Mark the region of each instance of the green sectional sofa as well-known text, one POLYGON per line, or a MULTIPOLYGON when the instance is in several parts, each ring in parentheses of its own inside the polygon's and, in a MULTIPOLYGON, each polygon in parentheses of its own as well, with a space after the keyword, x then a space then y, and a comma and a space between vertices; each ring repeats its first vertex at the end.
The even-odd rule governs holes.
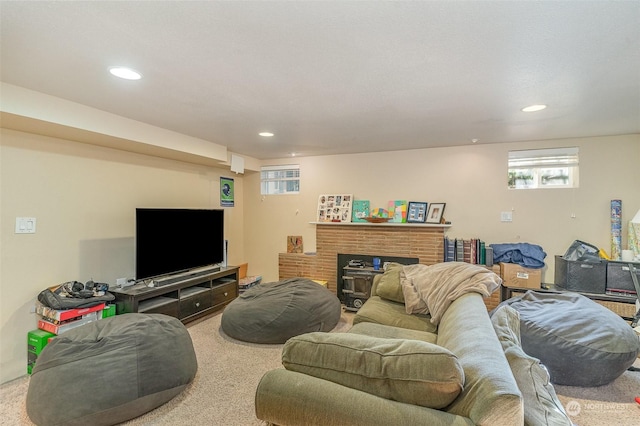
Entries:
POLYGON ((454 300, 443 315, 437 327, 431 323, 429 315, 407 314, 397 286, 394 293, 379 287, 383 274, 374 279, 371 296, 354 317, 354 327, 347 333, 310 333, 290 339, 283 348, 283 368, 270 371, 263 376, 256 391, 256 414, 258 418, 275 425, 405 425, 414 424, 437 425, 522 425, 524 421, 523 398, 494 329, 481 295, 477 293, 467 293, 454 300))

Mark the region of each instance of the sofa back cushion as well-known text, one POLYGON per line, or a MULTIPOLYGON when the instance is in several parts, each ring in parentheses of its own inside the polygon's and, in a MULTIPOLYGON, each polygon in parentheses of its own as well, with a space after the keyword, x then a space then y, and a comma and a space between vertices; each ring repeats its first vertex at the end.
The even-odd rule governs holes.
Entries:
POLYGON ((288 340, 284 346, 282 356, 282 363, 286 369, 324 379, 351 388, 356 389, 391 400, 438 409, 448 406, 462 391, 464 383, 464 373, 455 355, 446 349, 423 341, 399 339, 388 339, 352 333, 328 333, 313 332, 294 337, 288 340))
POLYGON ((392 263, 387 264, 385 271, 378 280, 375 294, 384 299, 385 299, 400 303, 404 303, 404 297, 400 279, 400 275, 403 268, 402 264, 392 262, 392 263))
POLYGON ((354 325, 365 322, 375 323, 402 328, 437 333, 437 326, 431 322, 431 315, 417 314, 407 315, 404 304, 383 299, 379 296, 372 296, 363 305, 354 316, 353 321, 354 325))

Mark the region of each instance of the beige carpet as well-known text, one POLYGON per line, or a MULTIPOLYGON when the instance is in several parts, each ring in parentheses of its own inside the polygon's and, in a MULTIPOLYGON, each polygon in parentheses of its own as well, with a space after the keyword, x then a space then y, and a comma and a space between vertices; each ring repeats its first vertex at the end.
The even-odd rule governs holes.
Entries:
MULTIPOLYGON (((247 426, 265 424, 254 417, 254 393, 257 385, 264 372, 274 368, 281 368, 280 359, 282 345, 262 345, 240 342, 227 337, 220 329, 220 313, 205 320, 189 325, 189 331, 193 340, 198 359, 198 372, 194 381, 182 394, 155 410, 124 424, 151 426, 174 425, 230 425, 247 426)), ((640 406, 634 402, 634 396, 640 396, 640 372, 626 372, 610 385, 594 388, 580 388, 557 386, 556 390, 577 425, 582 426, 619 425, 624 426, 640 425, 640 406)), ((26 415, 25 400, 29 380, 26 376, 0 386, 0 426, 33 425, 26 415)), ((344 312, 334 332, 346 331, 351 327, 352 313, 344 312)), ((636 362, 635 366, 640 367, 640 362, 636 362)))

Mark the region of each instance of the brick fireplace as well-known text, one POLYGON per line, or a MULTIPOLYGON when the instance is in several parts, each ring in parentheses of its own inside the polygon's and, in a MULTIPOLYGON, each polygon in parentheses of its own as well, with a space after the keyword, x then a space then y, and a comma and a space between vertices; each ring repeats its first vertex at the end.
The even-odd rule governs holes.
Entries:
POLYGON ((327 287, 337 295, 337 257, 339 253, 356 253, 380 256, 418 258, 421 264, 431 265, 437 263, 442 262, 444 257, 443 244, 444 233, 448 225, 377 224, 355 223, 351 224, 316 223, 316 253, 312 255, 292 253, 279 253, 279 279, 298 277, 305 277, 327 281, 327 287))

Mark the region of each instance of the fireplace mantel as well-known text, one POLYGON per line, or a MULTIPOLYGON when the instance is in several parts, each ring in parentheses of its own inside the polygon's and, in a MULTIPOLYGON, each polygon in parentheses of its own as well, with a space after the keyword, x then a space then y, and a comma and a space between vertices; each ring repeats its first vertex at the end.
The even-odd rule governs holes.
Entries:
POLYGON ((337 253, 418 258, 421 264, 430 265, 444 261, 444 233, 451 224, 381 223, 312 222, 316 227, 316 254, 279 253, 279 279, 298 277, 306 277, 326 281, 330 290, 337 294, 337 274, 343 271, 337 271, 337 253))
POLYGON ((361 222, 309 222, 310 224, 324 226, 355 226, 394 227, 416 227, 439 228, 449 228, 453 225, 449 224, 442 224, 420 223, 408 223, 386 222, 379 223, 361 222))

